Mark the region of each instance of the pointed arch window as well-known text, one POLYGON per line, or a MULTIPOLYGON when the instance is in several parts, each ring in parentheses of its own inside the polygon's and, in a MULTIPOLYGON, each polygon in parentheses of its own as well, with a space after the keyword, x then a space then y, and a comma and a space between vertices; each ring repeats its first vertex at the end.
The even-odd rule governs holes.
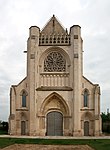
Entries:
POLYGON ((88 107, 88 91, 86 89, 84 92, 84 107, 88 107))
POLYGON ((24 90, 23 90, 21 95, 22 97, 22 107, 26 107, 27 96, 27 92, 24 90))

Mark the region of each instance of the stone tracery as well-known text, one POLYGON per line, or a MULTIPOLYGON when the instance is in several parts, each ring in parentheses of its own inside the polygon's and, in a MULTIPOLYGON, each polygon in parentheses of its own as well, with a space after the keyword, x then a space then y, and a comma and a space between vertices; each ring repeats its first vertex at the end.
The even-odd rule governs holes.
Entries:
POLYGON ((64 57, 58 52, 54 52, 56 51, 49 53, 49 55, 45 58, 44 63, 44 71, 47 72, 65 72, 66 70, 66 61, 64 57))

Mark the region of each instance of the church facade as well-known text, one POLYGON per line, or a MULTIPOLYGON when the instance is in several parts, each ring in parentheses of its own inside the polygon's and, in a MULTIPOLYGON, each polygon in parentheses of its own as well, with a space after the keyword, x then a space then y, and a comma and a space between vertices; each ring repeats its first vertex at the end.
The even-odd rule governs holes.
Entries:
POLYGON ((53 16, 42 30, 36 26, 31 26, 29 30, 29 37, 27 43, 27 74, 25 78, 17 85, 12 85, 10 89, 10 105, 9 128, 9 135, 21 135, 44 136, 97 136, 101 134, 101 128, 100 105, 100 88, 98 84, 94 84, 85 77, 83 75, 83 41, 81 37, 81 27, 78 25, 73 25, 70 29, 69 34, 66 28, 65 30, 54 15, 53 16))

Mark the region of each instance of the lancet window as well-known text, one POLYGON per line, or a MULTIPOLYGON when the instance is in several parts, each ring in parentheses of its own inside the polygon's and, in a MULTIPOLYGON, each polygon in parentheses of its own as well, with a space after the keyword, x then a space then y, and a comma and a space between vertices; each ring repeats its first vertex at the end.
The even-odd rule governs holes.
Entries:
POLYGON ((22 107, 26 107, 26 99, 27 95, 26 91, 23 91, 22 94, 22 107))
POLYGON ((86 89, 84 92, 84 107, 88 107, 88 91, 86 89))

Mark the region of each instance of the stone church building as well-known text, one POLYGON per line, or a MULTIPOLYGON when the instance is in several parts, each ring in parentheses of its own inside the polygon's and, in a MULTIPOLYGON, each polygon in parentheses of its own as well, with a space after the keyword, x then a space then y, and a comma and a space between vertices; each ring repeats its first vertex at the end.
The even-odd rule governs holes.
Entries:
POLYGON ((31 26, 29 30, 29 37, 27 43, 27 75, 20 83, 16 85, 12 85, 10 91, 10 106, 9 129, 9 133, 12 135, 21 135, 44 136, 96 136, 101 134, 101 128, 100 105, 100 88, 98 84, 94 84, 85 77, 83 75, 83 41, 81 37, 81 27, 78 25, 73 25, 70 29, 69 33, 60 23, 54 15, 48 22, 42 30, 36 26, 31 26))

